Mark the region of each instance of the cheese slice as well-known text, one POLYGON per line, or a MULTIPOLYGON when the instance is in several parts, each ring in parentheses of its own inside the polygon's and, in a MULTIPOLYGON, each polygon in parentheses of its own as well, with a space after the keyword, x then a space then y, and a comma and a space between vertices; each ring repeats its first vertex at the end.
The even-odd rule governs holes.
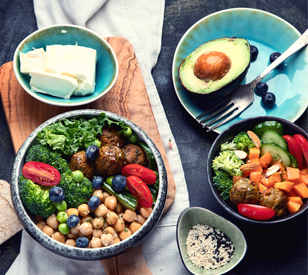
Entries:
POLYGON ((31 78, 30 83, 31 89, 36 92, 47 94, 49 94, 53 96, 67 99, 71 96, 78 85, 77 79, 72 77, 63 75, 59 73, 50 73, 42 71, 35 71, 30 73, 31 78))
POLYGON ((43 70, 45 69, 46 65, 46 53, 43 48, 38 48, 40 49, 35 49, 26 53, 24 53, 20 52, 20 69, 21 73, 28 74, 32 71, 43 70))

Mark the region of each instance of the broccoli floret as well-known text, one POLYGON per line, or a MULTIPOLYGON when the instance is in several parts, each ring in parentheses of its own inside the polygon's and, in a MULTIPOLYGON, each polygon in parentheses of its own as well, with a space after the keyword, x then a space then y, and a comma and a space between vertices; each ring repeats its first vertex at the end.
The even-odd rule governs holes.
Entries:
POLYGON ((212 167, 215 170, 221 169, 229 173, 231 176, 236 175, 242 175, 240 168, 244 163, 243 161, 238 158, 234 152, 235 151, 228 150, 227 151, 223 151, 213 160, 212 167))
POLYGON ((85 176, 82 181, 78 183, 74 181, 73 176, 73 172, 69 169, 61 175, 61 179, 58 185, 57 186, 62 188, 64 192, 65 196, 65 200, 67 204, 68 208, 78 208, 79 205, 86 203, 91 196, 93 192, 93 189, 92 184, 89 179, 88 180, 85 176))
POLYGON ((256 147, 252 140, 250 138, 247 132, 242 132, 237 135, 234 138, 231 142, 226 142, 222 144, 221 145, 221 151, 229 150, 233 150, 237 149, 238 150, 242 150, 246 152, 248 152, 250 148, 256 147))
POLYGON ((233 183, 232 179, 229 173, 220 169, 215 171, 216 176, 214 177, 213 178, 214 185, 216 186, 219 191, 221 191, 221 197, 225 200, 229 199, 229 195, 231 187, 232 187, 233 183))
POLYGON ((25 159, 26 162, 31 161, 40 162, 48 164, 52 166, 57 169, 60 173, 61 174, 69 169, 69 164, 66 160, 62 158, 61 154, 54 151, 43 145, 38 144, 33 146, 28 150, 26 154, 25 159))
POLYGON ((19 177, 19 193, 22 201, 26 208, 35 215, 42 216, 46 218, 57 211, 56 204, 51 201, 49 197, 49 191, 51 187, 43 186, 35 184, 34 182, 26 178, 21 174, 19 177))

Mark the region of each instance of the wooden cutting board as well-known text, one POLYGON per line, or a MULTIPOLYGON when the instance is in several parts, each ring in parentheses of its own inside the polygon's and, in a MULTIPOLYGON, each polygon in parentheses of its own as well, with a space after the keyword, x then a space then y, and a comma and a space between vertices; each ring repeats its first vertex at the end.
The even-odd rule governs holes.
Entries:
MULTIPOLYGON (((0 91, 2 99, 3 107, 10 132, 15 152, 16 153, 24 141, 35 128, 48 119, 57 115, 71 110, 82 109, 98 109, 112 112, 122 116, 132 121, 144 130, 154 142, 158 148, 164 160, 166 166, 168 177, 168 190, 166 204, 163 213, 167 212, 174 200, 176 192, 175 185, 166 154, 157 126, 137 59, 133 48, 129 41, 122 37, 111 37, 106 39, 113 49, 117 57, 119 65, 119 73, 118 78, 113 88, 105 95, 93 103, 77 107, 66 108, 49 105, 41 102, 35 99, 22 89, 14 75, 13 66, 12 61, 1 66, 0 71, 0 91)), ((119 256, 106 260, 101 261, 107 274, 151 274, 142 255, 141 245, 139 245, 128 252, 119 256)))

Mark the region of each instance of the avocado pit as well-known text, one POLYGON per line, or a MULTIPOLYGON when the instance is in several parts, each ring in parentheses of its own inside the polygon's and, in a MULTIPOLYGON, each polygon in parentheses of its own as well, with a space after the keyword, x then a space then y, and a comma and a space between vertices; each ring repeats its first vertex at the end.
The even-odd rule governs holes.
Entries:
POLYGON ((222 79, 229 71, 231 67, 231 60, 225 53, 216 51, 210 51, 212 52, 207 52, 200 55, 196 61, 193 70, 194 68, 194 75, 198 78, 205 81, 214 81, 222 79))

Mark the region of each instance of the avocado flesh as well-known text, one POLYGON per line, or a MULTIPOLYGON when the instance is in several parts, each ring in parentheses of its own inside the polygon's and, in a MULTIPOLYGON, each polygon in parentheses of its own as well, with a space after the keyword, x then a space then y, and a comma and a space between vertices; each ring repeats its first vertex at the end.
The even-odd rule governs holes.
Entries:
MULTIPOLYGON (((205 43, 200 46, 185 58, 182 62, 179 69, 179 76, 182 84, 188 91, 199 94, 208 94, 213 92, 219 90, 235 80, 240 76, 243 80, 243 73, 249 67, 250 61, 250 48, 249 43, 246 39, 242 38, 220 38, 205 43), (231 62, 231 67, 227 74, 222 78, 218 80, 212 81, 213 80, 205 81, 200 79, 195 76, 194 71, 194 65, 197 59, 204 53, 213 51, 222 52, 230 58, 231 62)), ((234 90, 234 85, 231 85, 234 90)))

